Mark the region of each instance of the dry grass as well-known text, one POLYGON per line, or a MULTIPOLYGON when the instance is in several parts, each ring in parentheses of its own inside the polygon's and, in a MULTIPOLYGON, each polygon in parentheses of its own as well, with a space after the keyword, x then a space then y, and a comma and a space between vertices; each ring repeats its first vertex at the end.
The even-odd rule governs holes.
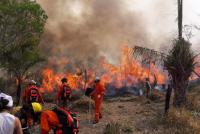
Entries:
POLYGON ((89 106, 90 104, 92 109, 93 107, 94 109, 94 101, 88 97, 84 96, 83 95, 80 99, 73 102, 71 104, 70 108, 74 110, 76 110, 80 112, 88 112, 89 106))
POLYGON ((82 97, 83 95, 84 97, 84 92, 81 90, 73 90, 73 92, 71 94, 71 101, 75 101, 81 99, 82 97))
POLYGON ((133 133, 133 126, 131 122, 129 121, 124 121, 126 122, 122 122, 121 125, 122 132, 125 133, 130 134, 128 133, 133 133))
POLYGON ((133 132, 133 126, 130 121, 117 121, 119 122, 111 121, 113 122, 109 122, 106 126, 104 130, 104 134, 132 134, 133 132))
POLYGON ((186 106, 187 109, 192 111, 196 111, 200 112, 200 97, 197 93, 193 93, 189 95, 188 94, 186 106))
POLYGON ((182 108, 184 109, 173 109, 169 111, 168 116, 164 119, 166 119, 165 125, 172 129, 174 129, 173 131, 177 133, 178 134, 196 134, 200 132, 200 123, 199 119, 196 119, 193 115, 191 111, 187 111, 189 110, 182 108))
POLYGON ((121 134, 121 125, 119 123, 115 122, 111 122, 107 124, 104 131, 104 134, 121 134))

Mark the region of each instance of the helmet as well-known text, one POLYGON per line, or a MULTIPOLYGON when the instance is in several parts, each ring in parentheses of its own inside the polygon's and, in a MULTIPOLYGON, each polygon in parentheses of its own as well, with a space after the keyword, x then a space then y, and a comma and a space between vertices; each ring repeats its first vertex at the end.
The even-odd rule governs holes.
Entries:
POLYGON ((3 100, 1 101, 6 100, 6 102, 5 106, 10 108, 13 107, 13 98, 10 96, 4 93, 0 93, 0 99, 3 100))
POLYGON ((100 81, 100 77, 96 76, 98 77, 95 77, 95 82, 99 82, 100 81))
POLYGON ((34 85, 38 84, 37 83, 36 81, 32 80, 30 80, 29 84, 34 85))
POLYGON ((40 103, 34 102, 32 103, 31 103, 34 113, 38 113, 42 112, 42 105, 40 103))
POLYGON ((61 81, 63 83, 68 81, 67 78, 62 78, 61 81))

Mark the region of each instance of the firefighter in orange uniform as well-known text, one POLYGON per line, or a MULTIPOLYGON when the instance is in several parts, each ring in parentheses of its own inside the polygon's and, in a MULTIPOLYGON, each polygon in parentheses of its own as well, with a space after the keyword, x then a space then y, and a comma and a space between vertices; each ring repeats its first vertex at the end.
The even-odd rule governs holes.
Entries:
POLYGON ((32 79, 29 83, 29 84, 26 88, 23 93, 23 103, 25 104, 29 104, 33 102, 44 103, 41 95, 39 91, 39 89, 36 85, 36 82, 33 80, 32 79))
POLYGON ((70 99, 70 96, 72 91, 70 87, 67 82, 68 82, 67 78, 63 78, 61 81, 62 83, 59 87, 56 99, 57 100, 57 104, 61 103, 63 107, 67 106, 70 99))
MULTIPOLYGON (((54 130, 54 134, 77 134, 79 130, 79 123, 78 116, 76 112, 71 112, 71 111, 57 106, 53 106, 50 110, 43 110, 41 104, 36 102, 33 102, 33 103, 25 105, 22 108, 23 112, 23 116, 27 116, 24 118, 33 118, 34 120, 33 124, 30 125, 41 122, 40 123, 41 130, 40 134, 50 134, 48 133, 52 130, 54 130)), ((25 131, 24 130, 24 134, 26 134, 26 132, 29 131, 29 126, 28 122, 26 126, 27 131, 25 131)), ((24 119, 22 118, 21 118, 22 120, 24 119)))
POLYGON ((75 121, 75 118, 71 116, 70 111, 67 110, 59 107, 57 107, 53 110, 47 110, 42 112, 41 117, 41 134, 47 134, 51 131, 49 130, 54 130, 54 133, 57 134, 77 134, 78 132, 78 120, 75 121))
POLYGON ((103 100, 105 90, 104 86, 100 83, 100 78, 98 77, 96 77, 94 83, 94 89, 90 95, 91 95, 95 102, 95 119, 93 123, 95 124, 99 122, 99 119, 103 118, 102 117, 101 109, 101 105, 103 100))

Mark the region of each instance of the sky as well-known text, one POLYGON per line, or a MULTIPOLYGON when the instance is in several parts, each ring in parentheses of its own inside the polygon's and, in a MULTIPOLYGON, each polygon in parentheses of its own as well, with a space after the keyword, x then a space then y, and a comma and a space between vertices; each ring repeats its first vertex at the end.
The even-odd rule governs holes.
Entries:
MULTIPOLYGON (((172 33, 176 33, 177 29, 176 24, 177 8, 176 10, 177 0, 128 0, 124 0, 127 5, 127 8, 131 11, 136 12, 134 11, 139 12, 144 15, 144 16, 147 20, 149 27, 147 27, 150 34, 151 33, 152 34, 152 38, 155 39, 154 34, 156 37, 160 34, 161 35, 166 36, 172 33), (168 29, 161 30, 165 25, 168 29)), ((183 11, 183 16, 184 14, 183 21, 183 25, 189 25, 191 24, 200 26, 200 0, 184 0, 183 3, 184 4, 183 11)), ((194 48, 200 48, 199 46, 200 38, 200 32, 194 28, 193 29, 194 36, 190 39, 193 44, 194 48)))
MULTIPOLYGON (((147 30, 153 41, 157 36, 157 35, 164 36, 168 37, 169 34, 175 34, 177 29, 176 24, 176 17, 177 13, 176 8, 177 0, 116 0, 117 3, 117 1, 121 1, 124 6, 124 10, 126 10, 132 12, 136 12, 142 16, 147 23, 147 30), (164 26, 167 29, 163 29, 164 26)), ((184 14, 183 25, 192 24, 196 25, 200 25, 200 0, 184 0, 184 14)), ((85 1, 98 1, 96 0, 73 0, 73 2, 71 2, 71 6, 69 6, 69 8, 74 17, 79 17, 79 19, 83 19, 81 17, 82 12, 85 12, 85 10, 91 10, 86 6, 85 1)), ((200 43, 200 33, 196 30, 194 28, 193 33, 194 31, 194 36, 195 37, 191 38, 191 41, 196 47, 199 41, 200 43)), ((37 0, 41 2, 46 0, 37 0)))

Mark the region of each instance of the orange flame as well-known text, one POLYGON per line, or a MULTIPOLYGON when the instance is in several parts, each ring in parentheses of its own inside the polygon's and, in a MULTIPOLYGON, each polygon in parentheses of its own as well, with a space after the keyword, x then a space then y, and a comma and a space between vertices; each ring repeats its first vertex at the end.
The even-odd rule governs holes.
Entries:
MULTIPOLYGON (((116 66, 109 63, 105 57, 102 57, 100 61, 99 62, 101 66, 102 70, 101 75, 101 81, 104 85, 108 84, 112 84, 117 88, 119 88, 125 86, 132 86, 138 82, 139 81, 143 80, 149 76, 151 83, 154 79, 154 75, 156 76, 158 84, 162 84, 165 83, 166 79, 164 73, 160 72, 156 65, 152 64, 150 66, 150 72, 149 69, 144 67, 132 57, 131 56, 132 49, 131 49, 127 46, 122 47, 122 52, 120 61, 120 65, 116 66)), ((63 77, 67 77, 68 81, 69 84, 72 89, 83 89, 85 85, 86 86, 89 86, 93 81, 96 74, 95 71, 97 70, 88 69, 87 72, 87 85, 85 82, 85 74, 78 68, 76 69, 76 73, 68 73, 70 72, 60 74, 56 74, 50 69, 48 68, 43 70, 43 78, 42 85, 43 89, 49 92, 53 91, 56 87, 57 86, 61 84, 61 81, 60 81, 63 77)))

